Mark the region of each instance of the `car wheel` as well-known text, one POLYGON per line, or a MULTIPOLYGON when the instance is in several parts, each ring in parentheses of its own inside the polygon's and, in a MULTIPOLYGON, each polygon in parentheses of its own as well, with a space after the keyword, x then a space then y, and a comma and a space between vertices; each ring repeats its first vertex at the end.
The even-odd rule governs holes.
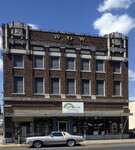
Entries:
POLYGON ((73 140, 68 140, 67 143, 67 145, 71 147, 75 145, 75 141, 73 140))
POLYGON ((42 147, 42 142, 40 141, 35 141, 33 144, 33 145, 35 148, 39 148, 42 147))

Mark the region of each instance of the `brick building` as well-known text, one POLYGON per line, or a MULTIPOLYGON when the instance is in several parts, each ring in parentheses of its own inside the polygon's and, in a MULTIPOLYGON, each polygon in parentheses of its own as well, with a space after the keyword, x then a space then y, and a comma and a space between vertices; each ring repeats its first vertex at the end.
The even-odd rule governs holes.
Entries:
POLYGON ((40 135, 48 134, 50 131, 57 130, 63 130, 73 134, 86 134, 87 139, 111 138, 128 137, 128 117, 130 114, 128 107, 128 38, 119 33, 112 33, 101 37, 82 34, 78 34, 59 32, 40 30, 36 30, 25 24, 20 22, 11 22, 6 24, 2 24, 3 63, 4 65, 4 109, 5 131, 5 138, 7 142, 15 141, 18 132, 22 139, 27 136, 40 135))

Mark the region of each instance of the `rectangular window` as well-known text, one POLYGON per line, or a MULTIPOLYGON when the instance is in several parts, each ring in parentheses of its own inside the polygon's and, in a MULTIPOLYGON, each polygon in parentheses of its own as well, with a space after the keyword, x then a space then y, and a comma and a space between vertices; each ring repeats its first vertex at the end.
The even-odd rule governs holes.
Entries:
POLYGON ((116 96, 121 96, 121 82, 119 81, 114 81, 113 84, 113 95, 116 96))
POLYGON ((120 73, 121 71, 120 66, 120 62, 113 62, 113 73, 120 73))
POLYGON ((102 80, 97 80, 96 83, 96 95, 99 96, 104 96, 104 81, 102 80))
POLYGON ((24 67, 23 60, 23 55, 19 54, 14 54, 13 57, 13 67, 22 68, 24 67))
POLYGON ((66 94, 73 95, 75 94, 75 79, 67 79, 66 88, 66 94))
POLYGON ((50 59, 50 68, 53 69, 59 69, 60 67, 59 57, 53 56, 51 56, 50 59))
POLYGON ((96 71, 101 72, 105 71, 104 70, 104 61, 102 60, 96 60, 96 71))
POLYGON ((66 69, 69 70, 75 70, 75 59, 73 58, 66 58, 66 69))
POLYGON ((60 92, 59 93, 60 89, 59 84, 60 86, 59 82, 59 78, 51 78, 51 94, 59 94, 60 92))
POLYGON ((81 59, 81 70, 88 71, 90 71, 90 60, 88 59, 81 59))
POLYGON ((24 92, 24 86, 23 83, 24 85, 23 78, 24 77, 14 77, 14 93, 18 93, 23 94, 24 92))
POLYGON ((81 85, 82 90, 80 91, 82 91, 82 95, 90 95, 90 84, 89 80, 85 79, 82 79, 82 87, 81 85))
POLYGON ((37 94, 43 94, 43 77, 35 77, 34 84, 34 93, 37 94))
POLYGON ((44 68, 44 61, 43 56, 34 56, 34 68, 44 68))

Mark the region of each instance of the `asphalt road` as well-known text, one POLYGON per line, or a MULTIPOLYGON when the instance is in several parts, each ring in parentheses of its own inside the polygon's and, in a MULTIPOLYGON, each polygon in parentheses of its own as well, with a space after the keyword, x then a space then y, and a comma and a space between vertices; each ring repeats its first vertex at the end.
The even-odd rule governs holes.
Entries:
POLYGON ((63 146, 58 146, 60 147, 56 146, 51 147, 53 146, 40 148, 35 149, 37 148, 21 148, 23 147, 19 148, 0 148, 0 150, 10 150, 8 149, 13 150, 135 150, 135 144, 106 144, 104 145, 97 145, 81 146, 77 146, 70 148, 72 147, 63 146))

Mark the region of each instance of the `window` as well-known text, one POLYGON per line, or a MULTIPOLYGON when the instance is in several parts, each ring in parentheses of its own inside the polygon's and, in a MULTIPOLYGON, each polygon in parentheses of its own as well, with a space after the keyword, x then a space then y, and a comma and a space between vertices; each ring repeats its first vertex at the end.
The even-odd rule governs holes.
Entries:
POLYGON ((82 90, 80 91, 82 91, 82 95, 90 95, 90 85, 89 80, 83 79, 82 80, 82 87, 81 85, 82 90))
POLYGON ((113 62, 113 73, 120 73, 121 71, 120 66, 120 62, 113 62))
POLYGON ((60 90, 59 85, 59 79, 57 78, 51 78, 51 94, 59 94, 60 93, 59 90, 60 92, 59 88, 60 90))
POLYGON ((103 60, 96 60, 96 71, 101 72, 105 71, 104 70, 104 64, 103 60))
POLYGON ((116 96, 121 96, 121 82, 119 81, 114 81, 113 84, 113 95, 116 96))
POLYGON ((14 54, 13 57, 13 67, 23 68, 24 67, 23 60, 23 55, 19 54, 14 54))
POLYGON ((19 94, 24 93, 24 87, 23 83, 24 85, 23 78, 24 77, 14 77, 14 93, 21 93, 19 94))
POLYGON ((104 96, 104 81, 100 80, 97 80, 96 83, 96 95, 99 96, 104 96))
POLYGON ((44 61, 43 56, 34 56, 34 68, 44 68, 44 61))
POLYGON ((75 79, 67 79, 66 88, 66 94, 73 95, 75 94, 75 79))
POLYGON ((81 70, 88 71, 90 71, 90 60, 88 59, 81 59, 81 70))
POLYGON ((73 58, 66 58, 66 69, 69 70, 75 70, 75 59, 73 58))
POLYGON ((51 56, 50 59, 50 68, 53 69, 59 69, 60 68, 59 57, 57 57, 51 56))
POLYGON ((37 94, 43 94, 43 77, 35 77, 34 84, 34 93, 37 94))

